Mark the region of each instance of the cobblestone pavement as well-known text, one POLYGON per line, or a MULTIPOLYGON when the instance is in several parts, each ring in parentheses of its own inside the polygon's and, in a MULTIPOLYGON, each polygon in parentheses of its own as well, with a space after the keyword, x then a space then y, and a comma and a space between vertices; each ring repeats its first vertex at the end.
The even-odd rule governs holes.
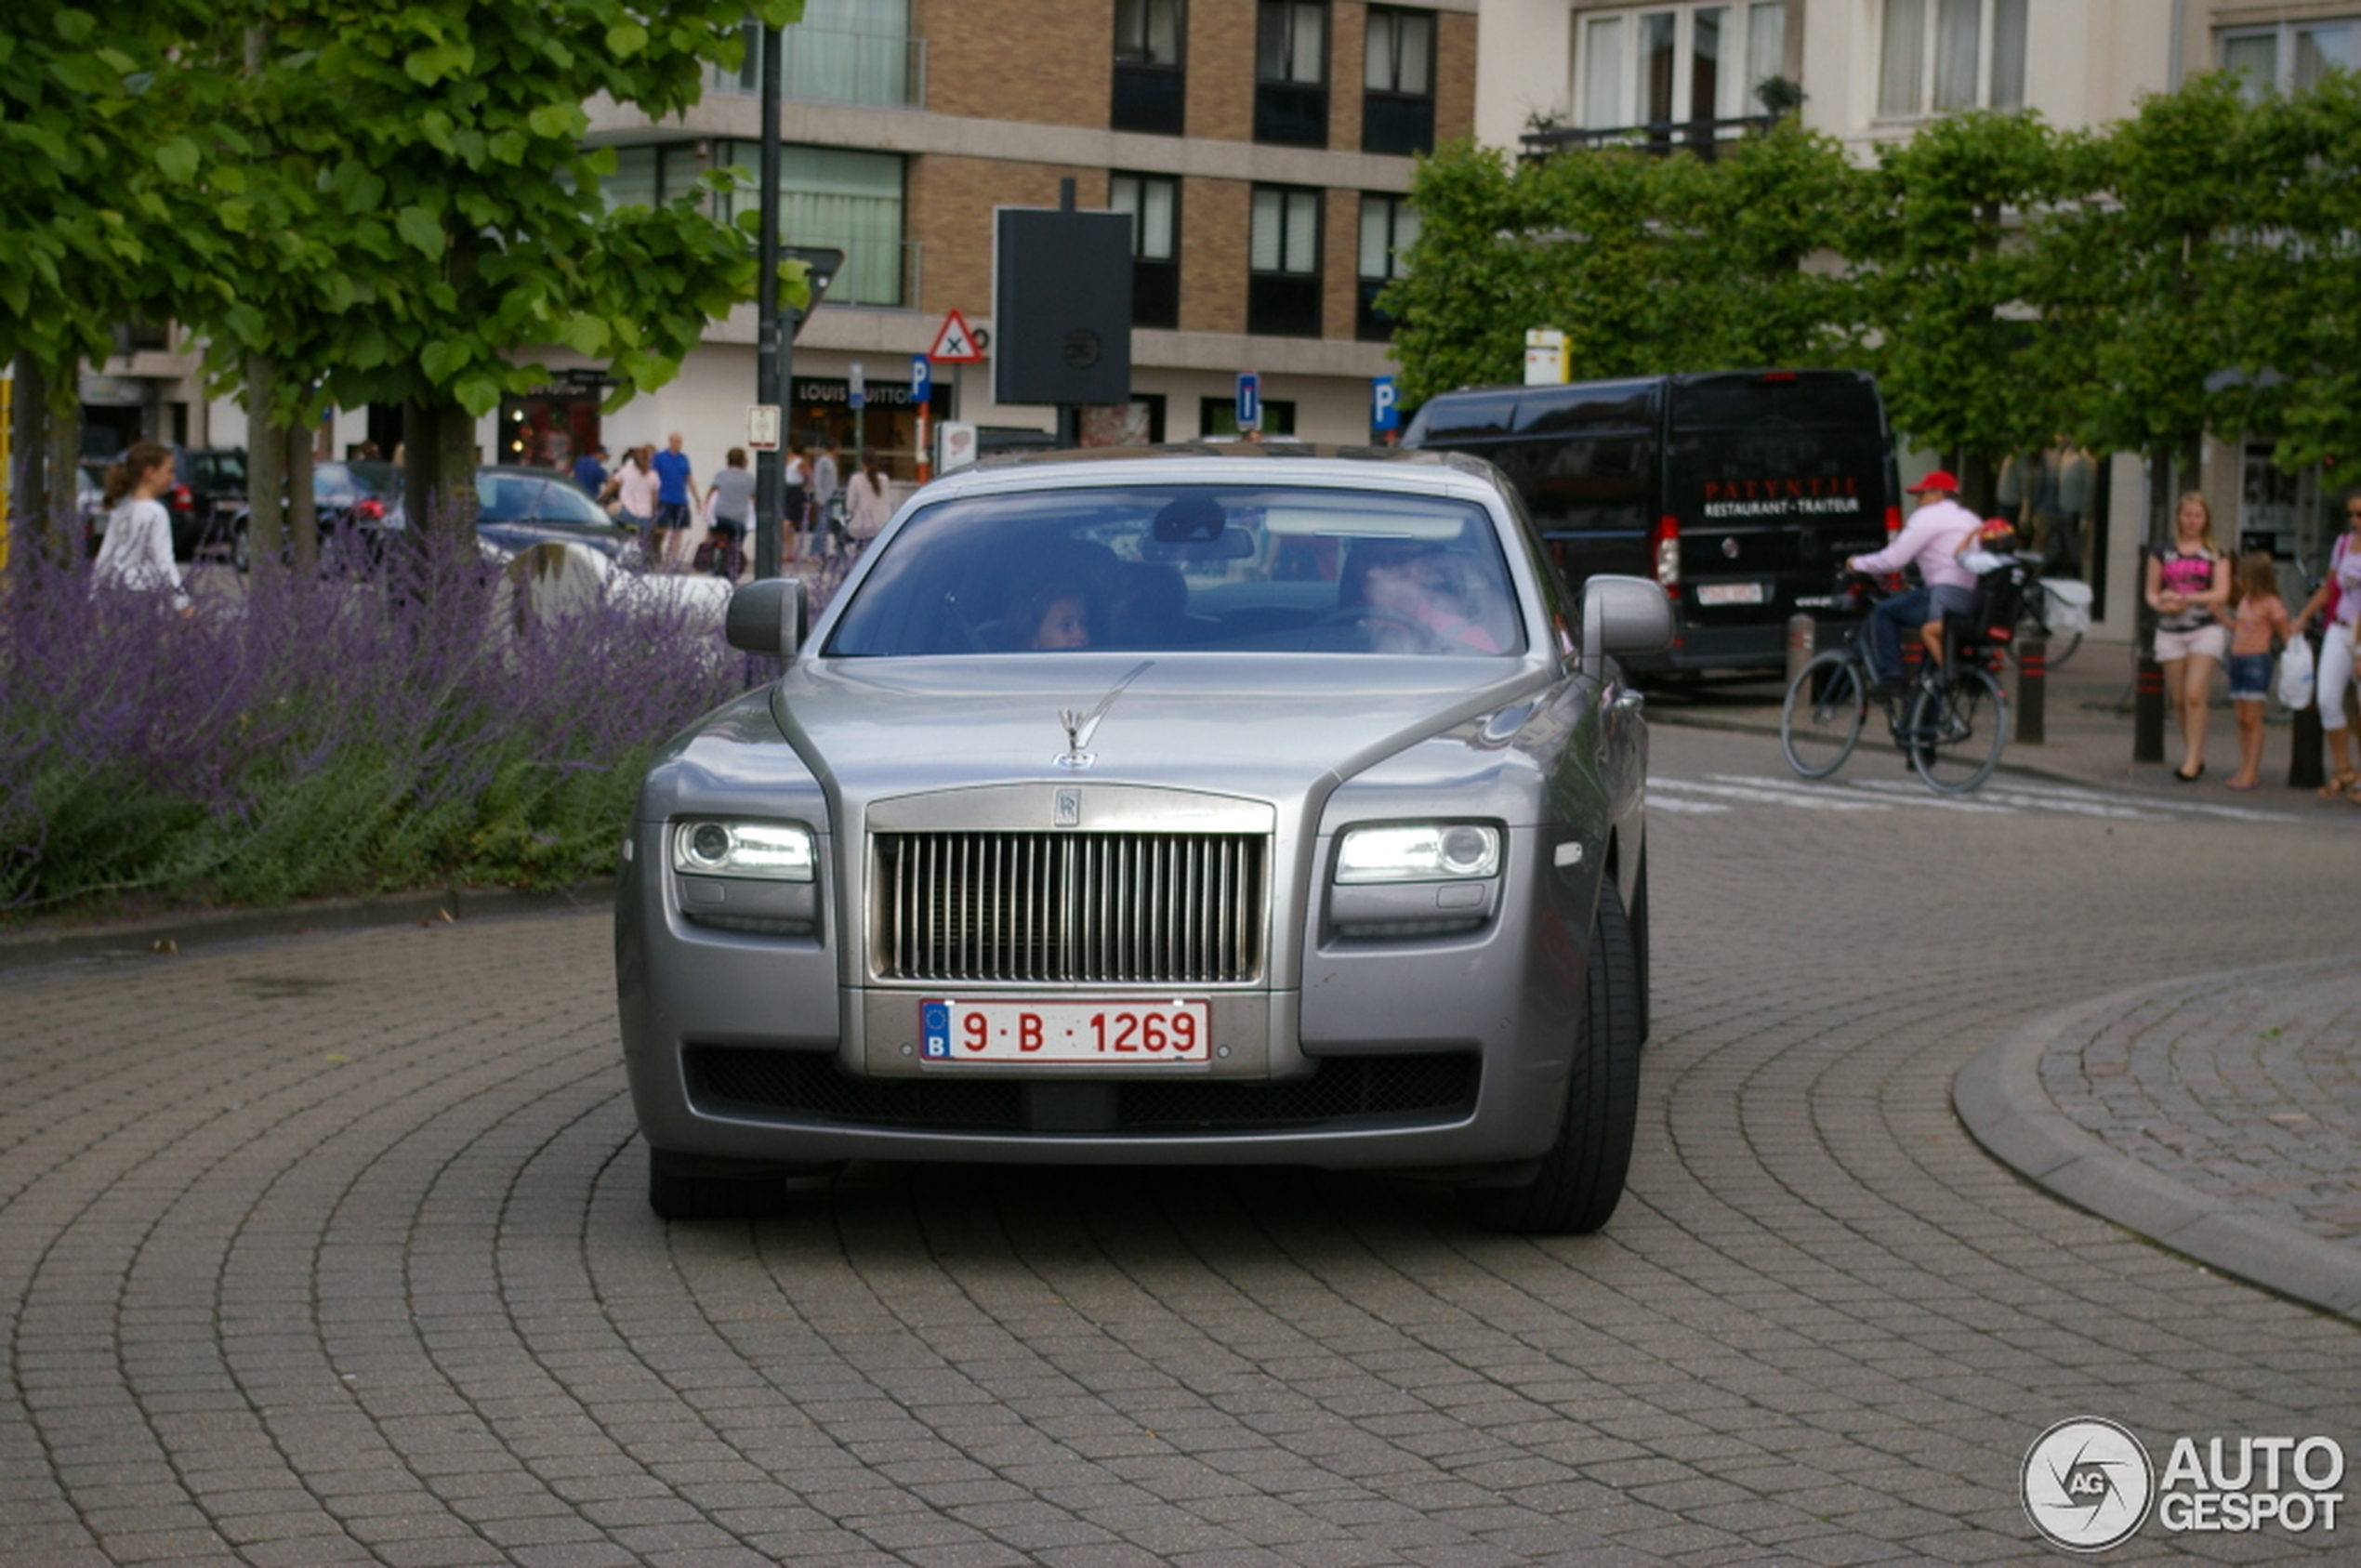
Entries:
POLYGON ((2160 986, 2110 1008, 2043 1053, 2040 1080, 2053 1103, 2077 1125, 2163 1175, 2332 1241, 2361 1245, 2361 966, 2350 958, 2338 963, 2160 986))
MULTIPOLYGON (((2361 1328, 2200 1268, 2025 1183, 1971 1140, 1949 1107, 1952 1079, 1989 1042, 2103 993, 2280 960, 2347 958, 2351 941, 2317 913, 2352 873, 2348 840, 2323 853, 2325 824, 1752 810, 1660 816, 1651 850, 1657 995, 1630 1195, 1602 1236, 1529 1243, 1469 1231, 1444 1196, 1412 1185, 1297 1173, 859 1168, 779 1221, 666 1227, 651 1217, 614 1038, 607 925, 599 916, 461 921, 0 975, 0 1313, 11 1383, 0 1397, 0 1561, 10 1562, 917 1564, 2054 1563, 2018 1506, 2018 1466, 2045 1427, 2082 1413, 2123 1421, 2160 1457, 2177 1435, 2325 1434, 2361 1453, 2361 1328)), ((2157 1522, 2107 1561, 2355 1561, 2355 1529, 2169 1535, 2157 1522)), ((1695 779, 1762 771, 1760 737, 1659 730, 1656 766, 1695 779)))

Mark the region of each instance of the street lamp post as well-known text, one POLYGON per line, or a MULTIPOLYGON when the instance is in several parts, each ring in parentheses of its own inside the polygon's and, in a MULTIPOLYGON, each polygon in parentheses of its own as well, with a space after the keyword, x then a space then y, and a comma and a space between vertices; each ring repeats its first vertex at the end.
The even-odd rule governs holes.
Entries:
MULTIPOLYGON (((783 333, 779 306, 779 260, 780 105, 783 36, 775 25, 762 29, 760 79, 759 213, 757 402, 781 409, 780 437, 783 443, 791 441, 791 412, 782 405, 792 352, 792 336, 783 333)), ((755 568, 757 577, 777 577, 782 572, 783 452, 775 448, 757 453, 757 528, 755 568)))

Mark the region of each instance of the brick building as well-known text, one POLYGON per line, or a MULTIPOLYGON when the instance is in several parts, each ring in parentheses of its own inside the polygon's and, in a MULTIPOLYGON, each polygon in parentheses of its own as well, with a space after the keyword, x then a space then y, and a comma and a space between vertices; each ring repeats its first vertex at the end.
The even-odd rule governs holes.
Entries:
MULTIPOLYGON (((1431 0, 1413 7, 1328 0, 813 0, 785 37, 781 221, 786 244, 844 248, 849 259, 794 348, 791 428, 851 437, 848 375, 857 361, 865 374, 864 437, 906 478, 915 453, 908 367, 950 309, 990 333, 995 207, 1057 205, 1062 179, 1075 180, 1078 204, 1135 213, 1134 403, 1088 416, 1091 436, 1183 440, 1229 428, 1237 371, 1261 372, 1267 429, 1339 441, 1367 439, 1372 377, 1390 373, 1385 322, 1368 305, 1413 229, 1403 204, 1415 152, 1473 131, 1476 0, 1431 0)), ((677 381, 600 419, 594 390, 564 385, 505 406, 483 443, 499 460, 553 456, 595 437, 613 448, 681 429, 702 471, 741 435, 755 383, 755 314, 749 307, 715 324, 677 381)), ((741 73, 717 73, 701 105, 660 125, 615 105, 591 104, 591 140, 618 149, 612 200, 662 199, 719 165, 745 168, 752 204, 761 111, 753 53, 741 73)), ((958 417, 990 426, 1053 427, 1053 409, 994 405, 987 364, 957 376, 958 417)), ((938 366, 933 410, 949 415, 955 377, 938 366)))

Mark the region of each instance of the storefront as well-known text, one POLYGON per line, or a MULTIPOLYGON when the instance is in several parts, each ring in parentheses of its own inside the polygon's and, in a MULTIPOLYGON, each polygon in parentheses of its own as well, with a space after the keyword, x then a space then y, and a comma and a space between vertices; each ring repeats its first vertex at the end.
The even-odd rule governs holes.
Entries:
POLYGON ((600 403, 603 381, 569 376, 565 383, 525 395, 503 397, 498 417, 498 450, 488 458, 494 463, 570 469, 576 457, 596 448, 600 442, 600 403))
MULTIPOLYGON (((790 443, 816 450, 832 441, 849 455, 865 448, 876 453, 894 478, 913 478, 917 449, 917 409, 908 381, 864 380, 864 409, 851 409, 850 379, 798 376, 791 385, 790 443)), ((930 421, 938 422, 949 416, 949 388, 937 382, 928 402, 930 421)))

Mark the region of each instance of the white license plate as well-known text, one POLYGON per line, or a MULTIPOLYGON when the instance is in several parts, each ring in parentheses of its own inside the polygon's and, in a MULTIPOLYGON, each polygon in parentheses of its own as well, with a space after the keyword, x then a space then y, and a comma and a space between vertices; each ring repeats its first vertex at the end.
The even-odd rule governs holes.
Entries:
POLYGON ((1762 584, 1746 583, 1700 585, 1696 590, 1698 604, 1708 606, 1751 604, 1761 604, 1765 598, 1762 584))
POLYGON ((1085 1063, 1115 1066, 1211 1061, 1209 1004, 1204 1000, 1131 998, 1098 1001, 966 1000, 925 999, 920 1004, 920 1048, 923 1060, 938 1061, 1085 1063))

